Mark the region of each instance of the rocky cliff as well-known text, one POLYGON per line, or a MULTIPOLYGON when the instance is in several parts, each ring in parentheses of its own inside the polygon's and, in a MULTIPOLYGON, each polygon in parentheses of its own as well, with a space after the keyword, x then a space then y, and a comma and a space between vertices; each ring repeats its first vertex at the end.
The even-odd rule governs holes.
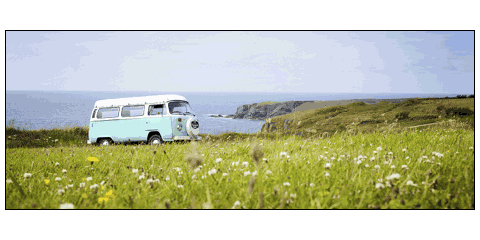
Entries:
POLYGON ((266 104, 262 104, 256 103, 243 105, 237 108, 236 114, 226 116, 227 118, 240 119, 265 120, 273 117, 287 114, 293 112, 295 108, 307 102, 315 102, 313 101, 290 101, 286 102, 274 103, 266 104))

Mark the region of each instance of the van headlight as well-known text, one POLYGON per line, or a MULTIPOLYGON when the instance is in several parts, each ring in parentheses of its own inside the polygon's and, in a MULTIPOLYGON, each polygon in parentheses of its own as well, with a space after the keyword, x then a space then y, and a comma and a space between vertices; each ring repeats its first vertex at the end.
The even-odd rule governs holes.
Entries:
POLYGON ((187 121, 187 123, 186 127, 188 135, 198 135, 199 133, 199 124, 198 119, 194 118, 192 118, 187 121))

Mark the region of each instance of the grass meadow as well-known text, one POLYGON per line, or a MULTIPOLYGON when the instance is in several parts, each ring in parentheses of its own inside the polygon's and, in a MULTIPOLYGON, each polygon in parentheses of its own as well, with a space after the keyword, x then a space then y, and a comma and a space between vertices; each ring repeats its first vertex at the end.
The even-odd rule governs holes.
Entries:
POLYGON ((48 146, 23 147, 15 143, 13 132, 7 132, 5 200, 6 209, 57 209, 61 208, 88 209, 474 209, 474 130, 435 125, 424 128, 416 128, 400 132, 350 133, 346 131, 326 136, 307 137, 271 135, 261 137, 257 134, 225 134, 221 136, 204 136, 204 141, 196 143, 168 143, 157 146, 136 144, 118 145, 102 147, 87 145, 79 139, 72 141, 62 140, 62 135, 30 141, 49 142, 48 146))

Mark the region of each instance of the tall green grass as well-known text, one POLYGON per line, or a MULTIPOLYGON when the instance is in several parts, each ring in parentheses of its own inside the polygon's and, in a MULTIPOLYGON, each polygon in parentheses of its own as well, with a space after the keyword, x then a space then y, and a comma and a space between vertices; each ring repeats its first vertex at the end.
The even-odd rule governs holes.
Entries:
POLYGON ((415 129, 398 133, 361 133, 356 135, 343 132, 323 138, 273 135, 261 137, 249 135, 228 133, 210 138, 198 143, 180 144, 174 143, 157 146, 137 145, 99 147, 95 146, 71 146, 36 148, 6 148, 6 166, 7 178, 14 178, 6 183, 6 209, 56 209, 69 202, 77 209, 141 209, 164 208, 181 209, 186 208, 243 209, 377 209, 474 209, 474 132, 470 130, 449 128, 445 126, 434 126, 423 129, 415 129), (200 157, 201 168, 192 168, 186 155, 200 157), (251 156, 252 146, 263 153, 263 159, 257 164, 251 156), (398 179, 387 180, 395 173, 400 174, 398 179), (98 162, 87 161, 89 157, 97 158, 98 162), (32 174, 30 178, 23 177, 26 172, 32 174), (191 144, 199 144, 196 148, 191 144))

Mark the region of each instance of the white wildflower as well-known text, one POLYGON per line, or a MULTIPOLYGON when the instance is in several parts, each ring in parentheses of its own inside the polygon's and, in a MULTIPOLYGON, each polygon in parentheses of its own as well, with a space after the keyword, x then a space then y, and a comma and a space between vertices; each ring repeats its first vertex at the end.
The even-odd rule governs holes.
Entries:
POLYGON ((56 161, 55 166, 59 166, 59 163, 57 162, 56 161))
POLYGON ((96 189, 100 187, 96 184, 92 185, 91 184, 90 189, 96 189))
POLYGON ((196 173, 200 171, 201 169, 197 167, 197 168, 194 169, 194 173, 196 173))
POLYGON ((267 158, 264 158, 261 160, 266 161, 267 161, 267 158))
POLYGON ((377 151, 381 151, 383 149, 381 147, 377 147, 377 151))
POLYGON ((383 183, 383 179, 377 179, 378 182, 383 183))
POLYGON ((216 161, 216 163, 218 163, 222 162, 222 158, 217 158, 216 161))
POLYGON ((183 185, 179 185, 176 187, 180 188, 183 188, 183 185))
POLYGON ((74 209, 74 205, 71 203, 63 203, 65 204, 61 204, 59 208, 60 209, 74 209))
POLYGON ((327 163, 324 165, 326 169, 330 169, 331 168, 331 164, 329 163, 327 163))
POLYGON ((330 175, 327 171, 325 174, 325 177, 330 177, 330 175))
MULTIPOLYGON (((159 183, 161 181, 158 179, 156 179, 152 182, 159 183)), ((195 176, 194 174, 193 177, 195 176)))
POLYGON ((200 178, 204 179, 208 176, 204 175, 201 175, 203 176, 200 178))
POLYGON ((316 185, 314 183, 310 183, 310 187, 314 187, 316 185))
POLYGON ((371 157, 370 160, 370 161, 374 161, 375 159, 375 157, 371 157))
POLYGON ((85 182, 83 182, 79 184, 80 188, 85 188, 85 182))
POLYGON ((168 175, 165 179, 165 181, 169 181, 170 179, 168 175))
POLYGON ((358 163, 358 165, 362 163, 361 159, 360 161, 359 159, 356 163, 357 165, 358 163))
POLYGON ((99 184, 102 186, 105 185, 105 181, 103 181, 99 184))
POLYGON ((244 171, 244 176, 252 175, 251 174, 251 172, 250 171, 246 171, 245 173, 244 171))
POLYGON ((268 170, 266 170, 266 174, 272 174, 272 171, 268 170))
POLYGON ((290 186, 290 183, 288 182, 284 182, 283 185, 286 186, 290 186))
POLYGON ((253 171, 255 172, 252 172, 252 176, 257 176, 257 171, 253 171))
POLYGON ((240 206, 240 201, 237 201, 233 204, 235 205, 231 208, 234 209, 240 206))
POLYGON ((391 175, 386 177, 387 180, 399 179, 400 178, 400 174, 396 173, 392 174, 391 175))
POLYGON ((365 164, 365 168, 366 166, 368 169, 369 165, 370 164, 365 164))
POLYGON ((408 169, 407 165, 402 165, 402 169, 408 169))
POLYGON ((470 148, 469 146, 469 150, 473 150, 473 149, 472 145, 470 148))
POLYGON ((244 167, 248 167, 249 163, 247 162, 242 162, 242 166, 244 167))
POLYGON ((138 169, 132 169, 132 173, 138 173, 138 169))
POLYGON ((141 180, 145 178, 145 176, 143 174, 139 176, 139 180, 141 180))
POLYGON ((441 163, 437 163, 438 166, 441 166, 441 163))
POLYGON ((62 173, 67 173, 67 171, 68 170, 64 169, 63 168, 62 173))
POLYGON ((178 172, 179 175, 182 175, 183 173, 183 171, 178 172))
POLYGON ((296 198, 296 194, 290 194, 291 199, 292 198, 296 198))
POLYGON ((29 178, 33 175, 30 173, 25 173, 24 176, 24 178, 29 178))
POLYGON ((63 180, 59 177, 56 177, 55 180, 56 181, 60 181, 63 180))
POLYGON ((379 153, 377 151, 373 151, 374 155, 375 154, 379 153))
POLYGON ((386 183, 386 187, 387 187, 391 188, 392 186, 390 182, 391 181, 387 181, 386 183))
POLYGON ((375 165, 374 168, 376 169, 380 169, 380 166, 379 165, 375 165))
POLYGON ((87 179, 87 182, 93 180, 93 178, 91 177, 87 177, 86 181, 87 179))
POLYGON ((222 176, 228 176, 228 173, 223 173, 222 176))
POLYGON ((408 150, 404 148, 403 147, 402 152, 406 152, 408 150))
POLYGON ((376 185, 376 189, 381 189, 385 188, 385 185, 381 183, 377 183, 376 185))
POLYGON ((391 165, 391 169, 395 169, 395 165, 391 165))
POLYGON ((336 159, 335 157, 331 157, 331 159, 332 161, 336 159))
POLYGON ((409 158, 409 156, 407 156, 406 159, 407 161, 409 158))
POLYGON ((153 180, 151 179, 147 179, 146 182, 148 184, 153 183, 153 180))
POLYGON ((14 182, 10 179, 8 179, 7 178, 6 183, 12 183, 14 182))
POLYGON ((218 172, 217 171, 215 168, 208 171, 209 176, 210 175, 212 175, 218 172))
POLYGON ((66 192, 62 189, 59 189, 58 192, 59 195, 62 195, 66 192))
POLYGON ((408 185, 413 186, 417 186, 417 184, 414 184, 412 180, 408 180, 406 184, 408 187, 408 185))
POLYGON ((280 157, 286 157, 287 156, 287 152, 280 152, 280 157))

